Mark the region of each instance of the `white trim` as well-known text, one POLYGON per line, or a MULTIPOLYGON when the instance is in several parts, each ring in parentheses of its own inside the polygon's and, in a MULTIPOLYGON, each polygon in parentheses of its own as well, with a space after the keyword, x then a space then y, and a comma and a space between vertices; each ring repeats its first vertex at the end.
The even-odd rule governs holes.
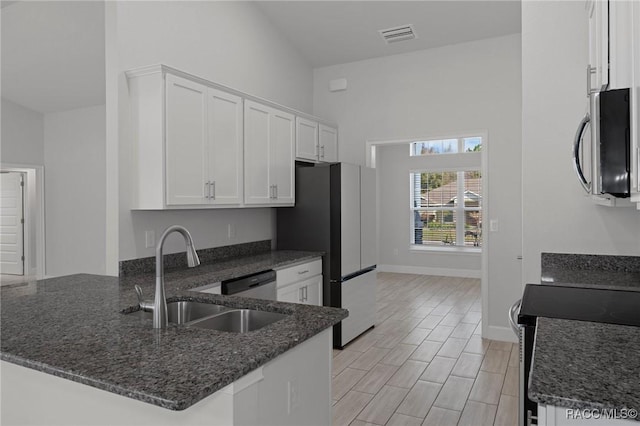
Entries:
POLYGON ((24 275, 35 275, 39 280, 44 276, 46 267, 45 258, 45 215, 44 211, 45 207, 44 200, 44 166, 40 165, 19 164, 13 163, 0 163, 0 169, 4 171, 11 171, 25 173, 26 177, 25 187, 27 192, 24 197, 24 211, 23 213, 25 221, 24 225, 24 254, 25 258, 24 269, 24 275), (29 220, 32 209, 35 209, 36 222, 35 226, 36 232, 34 238, 36 246, 35 252, 36 256, 35 262, 37 266, 33 267, 34 260, 30 258, 29 253, 31 253, 31 236, 29 232, 29 220), (28 201, 31 197, 32 190, 37 205, 31 205, 28 201))
POLYGON ((482 337, 487 339, 494 340, 510 342, 514 343, 518 343, 518 338, 510 327, 488 326, 486 332, 483 329, 482 337))
POLYGON ((380 272, 403 273, 411 274, 439 276, 455 277, 472 278, 481 278, 481 271, 477 270, 446 268, 423 267, 404 265, 377 265, 377 270, 380 272))
MULTIPOLYGON (((375 151, 376 146, 406 144, 418 141, 423 141, 445 139, 456 139, 469 137, 480 136, 483 138, 482 154, 485 150, 485 143, 488 138, 488 130, 484 129, 485 130, 458 132, 453 132, 439 135, 423 136, 404 139, 398 139, 392 140, 386 139, 380 140, 372 139, 365 141, 365 162, 367 167, 376 168, 375 151)), ((483 154, 482 157, 484 163, 485 157, 483 154)))
POLYGON ((410 244, 409 249, 410 252, 436 253, 445 254, 463 255, 480 256, 482 252, 482 247, 462 246, 453 246, 422 245, 410 244))

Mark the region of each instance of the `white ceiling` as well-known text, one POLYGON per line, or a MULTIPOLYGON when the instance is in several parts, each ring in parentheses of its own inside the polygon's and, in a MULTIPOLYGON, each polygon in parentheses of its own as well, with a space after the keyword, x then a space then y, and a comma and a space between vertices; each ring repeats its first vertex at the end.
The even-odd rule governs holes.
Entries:
POLYGON ((319 67, 402 53, 516 33, 521 32, 520 0, 486 1, 482 0, 468 1, 439 1, 423 0, 419 1, 256 1, 257 5, 269 19, 309 61, 313 67, 319 67), (387 45, 380 36, 378 30, 412 23, 418 39, 387 45))
POLYGON ((33 110, 45 113, 72 109, 105 103, 104 3, 100 1, 20 1, 2 4, 1 41, 1 85, 2 97, 33 110))

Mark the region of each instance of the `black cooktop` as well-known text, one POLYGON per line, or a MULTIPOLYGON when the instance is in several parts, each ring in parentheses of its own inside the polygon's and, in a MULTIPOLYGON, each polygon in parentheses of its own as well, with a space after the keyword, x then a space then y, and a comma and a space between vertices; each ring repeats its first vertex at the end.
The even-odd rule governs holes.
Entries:
POLYGON ((518 320, 519 324, 535 325, 535 317, 542 317, 577 320, 635 326, 640 326, 640 291, 633 291, 563 286, 559 285, 527 284, 524 291, 518 320))

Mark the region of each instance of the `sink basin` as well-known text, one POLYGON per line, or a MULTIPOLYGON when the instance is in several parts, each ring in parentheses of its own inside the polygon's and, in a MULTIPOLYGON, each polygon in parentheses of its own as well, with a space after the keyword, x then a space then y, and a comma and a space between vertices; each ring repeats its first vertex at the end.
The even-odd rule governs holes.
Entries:
POLYGON ((168 302, 167 305, 168 320, 170 323, 185 324, 195 320, 218 314, 222 312, 229 311, 231 308, 213 304, 189 301, 168 302))
MULTIPOLYGON (((231 310, 230 308, 219 305, 190 301, 175 301, 167 303, 167 308, 168 320, 170 323, 183 324, 231 310)), ((130 314, 146 318, 151 318, 153 313, 140 310, 130 314)))
MULTIPOLYGON (((250 331, 254 331, 287 317, 287 314, 282 314, 270 312, 247 309, 237 309, 213 304, 191 301, 175 301, 167 303, 168 322, 175 324, 228 332, 245 333, 250 331)), ((138 316, 142 318, 151 318, 152 313, 141 310, 128 314, 134 316, 138 316)))
POLYGON ((288 315, 276 313, 245 309, 243 309, 229 311, 204 319, 195 322, 189 325, 193 327, 212 329, 220 331, 242 333, 257 330, 268 325, 285 318, 288 315))

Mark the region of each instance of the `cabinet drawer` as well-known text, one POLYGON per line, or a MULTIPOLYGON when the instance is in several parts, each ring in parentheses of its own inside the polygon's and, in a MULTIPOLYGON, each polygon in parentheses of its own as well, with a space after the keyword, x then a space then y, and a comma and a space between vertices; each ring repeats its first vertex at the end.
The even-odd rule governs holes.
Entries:
POLYGON ((316 260, 297 265, 289 268, 278 270, 276 271, 277 287, 279 288, 283 286, 309 278, 322 273, 322 258, 316 260))

